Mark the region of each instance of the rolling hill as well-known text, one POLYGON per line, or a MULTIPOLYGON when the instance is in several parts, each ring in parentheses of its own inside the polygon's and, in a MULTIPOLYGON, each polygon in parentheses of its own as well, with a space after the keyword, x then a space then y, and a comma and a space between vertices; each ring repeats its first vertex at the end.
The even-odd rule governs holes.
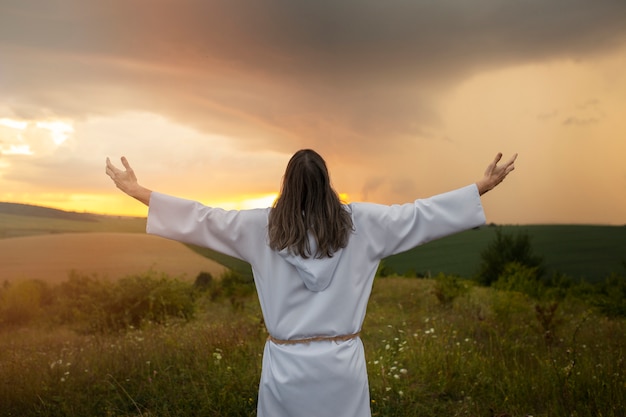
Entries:
MULTIPOLYGON (((611 273, 624 273, 626 264, 626 226, 572 225, 529 225, 517 226, 500 226, 505 234, 525 234, 529 236, 534 253, 544 258, 547 275, 559 272, 571 277, 597 281, 602 279, 611 273)), ((406 271, 412 271, 420 275, 434 275, 440 272, 457 275, 468 278, 473 276, 478 270, 481 253, 495 236, 496 226, 486 226, 437 240, 403 253, 387 258, 384 262, 394 271, 403 275, 406 271)))
POLYGON ((25 204, 5 202, 0 202, 0 213, 14 215, 60 219, 79 221, 97 221, 97 216, 93 214, 87 213, 71 212, 45 207, 25 204))
POLYGON ((70 271, 114 279, 131 274, 142 273, 152 270, 174 276, 195 279, 198 273, 204 271, 218 277, 225 268, 213 260, 198 254, 183 244, 145 234, 145 218, 99 215, 88 213, 69 212, 43 207, 9 203, 0 203, 0 281, 29 278, 55 282, 67 279, 70 271))
POLYGON ((109 216, 86 213, 69 212, 43 207, 11 203, 0 203, 0 239, 25 236, 62 233, 91 232, 108 232, 141 233, 145 232, 146 218, 115 216, 109 216))
POLYGON ((223 266, 196 253, 183 244, 154 236, 136 233, 96 233, 69 233, 0 239, 0 280, 5 281, 28 279, 35 279, 50 282, 59 282, 67 279, 71 271, 82 275, 113 279, 117 279, 134 274, 141 274, 150 270, 170 276, 193 281, 200 272, 208 272, 217 277, 225 270, 223 266))
MULTIPOLYGON (((576 225, 527 225, 521 226, 505 225, 501 227, 504 233, 523 233, 529 235, 534 252, 543 257, 548 274, 559 272, 575 278, 582 278, 594 281, 601 280, 612 272, 624 273, 626 260, 626 226, 576 225)), ((0 203, 0 239, 53 234, 80 233, 145 233, 145 218, 106 216, 85 213, 65 212, 53 209, 8 203, 0 203)), ((435 275, 440 272, 457 275, 468 278, 475 274, 480 262, 480 254, 493 238, 496 228, 492 225, 461 233, 435 241, 406 252, 385 259, 385 264, 396 273, 403 274, 408 271, 422 275, 435 275)), ((249 266, 243 262, 209 250, 192 246, 192 250, 203 257, 210 259, 246 275, 250 274, 249 266)), ((142 256, 139 250, 135 255, 139 260, 142 256)))

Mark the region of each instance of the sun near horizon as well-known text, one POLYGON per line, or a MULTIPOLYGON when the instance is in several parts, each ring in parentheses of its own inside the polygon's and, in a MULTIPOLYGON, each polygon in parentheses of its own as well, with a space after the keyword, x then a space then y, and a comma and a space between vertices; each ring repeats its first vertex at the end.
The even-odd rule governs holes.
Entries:
MULTIPOLYGON (((87 213, 101 215, 132 217, 145 217, 148 211, 148 207, 130 197, 124 195, 120 191, 119 195, 112 194, 90 195, 74 195, 66 196, 61 201, 53 197, 49 199, 42 197, 34 199, 19 199, 13 200, 0 197, 0 202, 30 205, 66 211, 70 212, 87 213)), ((191 198, 208 206, 222 208, 226 210, 239 210, 271 207, 279 194, 272 194, 247 195, 238 200, 215 199, 211 201, 191 198)))
MULTIPOLYGON (((148 208, 138 201, 119 192, 103 194, 83 194, 39 196, 33 199, 23 199, 9 200, 0 197, 0 202, 30 205, 66 211, 70 212, 85 213, 100 215, 131 217, 143 217, 147 215, 148 208)), ((278 196, 278 192, 273 193, 263 193, 256 195, 242 195, 240 199, 223 199, 217 198, 212 200, 194 199, 208 206, 221 208, 227 210, 241 210, 272 207, 278 196)), ((341 202, 347 204, 351 202, 348 193, 338 193, 341 202)))

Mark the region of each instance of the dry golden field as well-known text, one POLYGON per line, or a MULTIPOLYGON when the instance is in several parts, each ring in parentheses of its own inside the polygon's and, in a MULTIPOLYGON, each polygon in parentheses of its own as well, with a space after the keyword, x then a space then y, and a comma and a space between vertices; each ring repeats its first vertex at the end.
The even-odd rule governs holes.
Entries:
POLYGON ((208 272, 217 277, 225 270, 223 266, 194 252, 183 244, 154 236, 136 233, 63 233, 45 235, 0 239, 0 280, 39 279, 50 283, 64 281, 72 270, 80 274, 110 279, 117 279, 131 274, 144 273, 150 269, 183 279, 194 280, 198 273, 202 271, 208 272))

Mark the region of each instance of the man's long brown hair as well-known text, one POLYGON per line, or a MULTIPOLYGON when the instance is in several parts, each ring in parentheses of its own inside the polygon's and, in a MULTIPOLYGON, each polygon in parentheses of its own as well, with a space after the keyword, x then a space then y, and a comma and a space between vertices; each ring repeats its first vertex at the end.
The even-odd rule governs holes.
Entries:
POLYGON ((289 249, 292 253, 307 258, 312 255, 317 258, 330 257, 338 250, 346 246, 353 227, 351 216, 332 187, 325 161, 316 151, 305 149, 294 153, 288 164, 283 179, 281 193, 270 212, 268 230, 270 247, 275 250, 289 249), (309 241, 309 232, 317 243, 317 250, 313 254, 309 241))

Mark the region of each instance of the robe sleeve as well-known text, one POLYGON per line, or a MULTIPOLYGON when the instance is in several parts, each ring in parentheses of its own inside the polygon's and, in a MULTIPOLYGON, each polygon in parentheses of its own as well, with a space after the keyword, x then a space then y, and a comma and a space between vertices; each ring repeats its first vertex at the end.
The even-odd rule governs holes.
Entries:
POLYGON ((372 257, 382 258, 411 249, 421 244, 452 234, 483 225, 486 221, 477 186, 473 184, 459 189, 424 199, 419 199, 411 203, 389 206, 370 204, 364 207, 365 219, 361 226, 362 230, 356 232, 368 235, 373 247, 372 257))
POLYGON ((265 242, 267 211, 262 209, 246 210, 225 210, 218 208, 209 207, 195 201, 175 197, 152 191, 149 207, 146 231, 151 234, 186 243, 193 244, 211 249, 249 262, 260 242, 265 242))

